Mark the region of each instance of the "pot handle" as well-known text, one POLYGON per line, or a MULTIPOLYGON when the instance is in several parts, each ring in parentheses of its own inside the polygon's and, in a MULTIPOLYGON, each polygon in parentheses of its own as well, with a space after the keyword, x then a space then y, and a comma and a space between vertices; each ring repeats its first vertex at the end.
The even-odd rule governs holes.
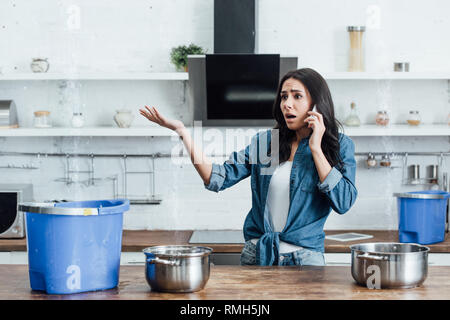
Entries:
POLYGON ((388 260, 388 257, 384 256, 380 256, 370 255, 369 253, 365 253, 363 254, 357 255, 357 258, 372 260, 382 261, 384 260, 388 260))
POLYGON ((168 260, 162 259, 155 257, 157 258, 149 258, 147 259, 147 263, 154 264, 161 264, 175 266, 175 265, 179 265, 179 261, 175 260, 168 260))

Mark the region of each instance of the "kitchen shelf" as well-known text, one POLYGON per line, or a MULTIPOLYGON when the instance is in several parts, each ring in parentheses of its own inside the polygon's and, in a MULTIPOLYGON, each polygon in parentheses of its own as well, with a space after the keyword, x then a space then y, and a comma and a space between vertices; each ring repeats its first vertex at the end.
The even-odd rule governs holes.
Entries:
POLYGON ((352 127, 344 126, 344 132, 346 135, 355 137, 360 136, 450 136, 450 126, 446 124, 426 124, 420 125, 416 127, 405 124, 395 124, 384 127, 378 126, 374 124, 372 125, 363 125, 359 127, 352 127))
POLYGON ((128 128, 106 127, 94 127, 74 128, 54 127, 52 128, 28 128, 6 129, 0 130, 0 137, 53 137, 76 136, 137 136, 176 136, 176 133, 168 129, 160 127, 134 127, 128 128))
POLYGON ((450 79, 450 72, 327 72, 321 73, 325 79, 330 80, 390 80, 388 79, 395 80, 446 80, 450 79))
MULTIPOLYGON (((134 136, 138 137, 153 136, 177 136, 176 133, 168 129, 160 127, 147 127, 116 128, 118 127, 101 127, 67 128, 60 127, 48 128, 27 128, 5 129, 0 129, 0 137, 52 137, 75 136, 134 136)), ((391 125, 387 127, 382 127, 375 125, 363 125, 359 127, 350 127, 344 126, 344 133, 349 136, 353 137, 366 136, 450 136, 450 126, 446 124, 426 124, 415 127, 400 124, 398 125, 391 125)), ((269 129, 269 127, 259 128, 261 127, 214 127, 214 129, 241 129, 246 130, 251 128, 257 131, 260 130, 269 129)), ((204 131, 211 127, 202 127, 204 131)))
MULTIPOLYGON (((29 81, 32 80, 177 80, 184 81, 188 80, 188 72, 124 72, 97 72, 95 73, 74 73, 70 74, 66 73, 18 73, 0 74, 0 80, 8 81, 15 80, 29 81)), ((323 72, 323 77, 328 80, 416 80, 446 80, 450 79, 450 72, 323 72)))
MULTIPOLYGON (((26 81, 33 80, 176 80, 187 81, 189 77, 187 72, 96 72, 94 73, 18 73, 0 74, 0 80, 22 80, 26 81)), ((323 72, 323 77, 328 80, 446 80, 450 79, 450 72, 323 72)))
POLYGON ((160 73, 152 72, 117 72, 113 73, 101 72, 96 73, 72 73, 74 74, 66 73, 20 73, 0 74, 0 80, 21 80, 25 81, 34 80, 182 80, 180 81, 188 80, 188 72, 164 72, 160 73))

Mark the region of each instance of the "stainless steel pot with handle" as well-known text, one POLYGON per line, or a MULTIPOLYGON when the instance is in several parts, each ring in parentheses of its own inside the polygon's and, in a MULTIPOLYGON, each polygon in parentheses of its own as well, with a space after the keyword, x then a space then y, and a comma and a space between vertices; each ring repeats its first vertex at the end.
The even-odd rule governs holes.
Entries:
POLYGON ((153 290, 165 292, 194 292, 203 289, 209 279, 210 269, 210 254, 213 250, 208 247, 181 245, 170 245, 166 246, 157 246, 145 248, 143 251, 146 256, 146 266, 145 270, 147 282, 153 290))
POLYGON ((351 273, 356 282, 371 289, 396 288, 410 288, 420 286, 425 280, 427 276, 428 266, 428 254, 429 248, 418 244, 406 243, 393 243, 389 242, 385 243, 366 243, 351 245, 351 273))

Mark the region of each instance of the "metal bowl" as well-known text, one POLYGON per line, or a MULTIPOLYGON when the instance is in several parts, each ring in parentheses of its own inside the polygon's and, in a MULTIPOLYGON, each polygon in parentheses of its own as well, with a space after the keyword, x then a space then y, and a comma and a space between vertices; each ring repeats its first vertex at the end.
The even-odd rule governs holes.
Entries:
POLYGON ((425 280, 427 276, 428 266, 428 254, 429 248, 418 244, 404 243, 389 243, 367 243, 351 245, 351 273, 356 282, 371 289, 396 288, 410 288, 420 286, 425 280))
POLYGON ((143 252, 146 256, 146 279, 152 290, 166 292, 194 292, 203 289, 209 279, 210 269, 210 255, 212 249, 208 247, 180 245, 170 245, 166 246, 157 246, 145 248, 143 252))

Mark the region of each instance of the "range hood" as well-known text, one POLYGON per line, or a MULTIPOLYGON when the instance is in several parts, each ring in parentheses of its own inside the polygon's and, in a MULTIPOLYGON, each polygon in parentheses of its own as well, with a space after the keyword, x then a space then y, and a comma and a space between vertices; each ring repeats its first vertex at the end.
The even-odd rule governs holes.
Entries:
POLYGON ((278 84, 281 77, 289 71, 297 68, 297 57, 281 57, 277 54, 214 54, 210 55, 194 55, 188 56, 189 92, 189 104, 193 109, 193 121, 201 121, 203 126, 272 126, 276 123, 272 116, 272 109, 278 84))
POLYGON ((229 53, 253 53, 257 52, 257 39, 256 35, 257 25, 257 4, 256 0, 214 0, 214 53, 224 54, 229 53))

